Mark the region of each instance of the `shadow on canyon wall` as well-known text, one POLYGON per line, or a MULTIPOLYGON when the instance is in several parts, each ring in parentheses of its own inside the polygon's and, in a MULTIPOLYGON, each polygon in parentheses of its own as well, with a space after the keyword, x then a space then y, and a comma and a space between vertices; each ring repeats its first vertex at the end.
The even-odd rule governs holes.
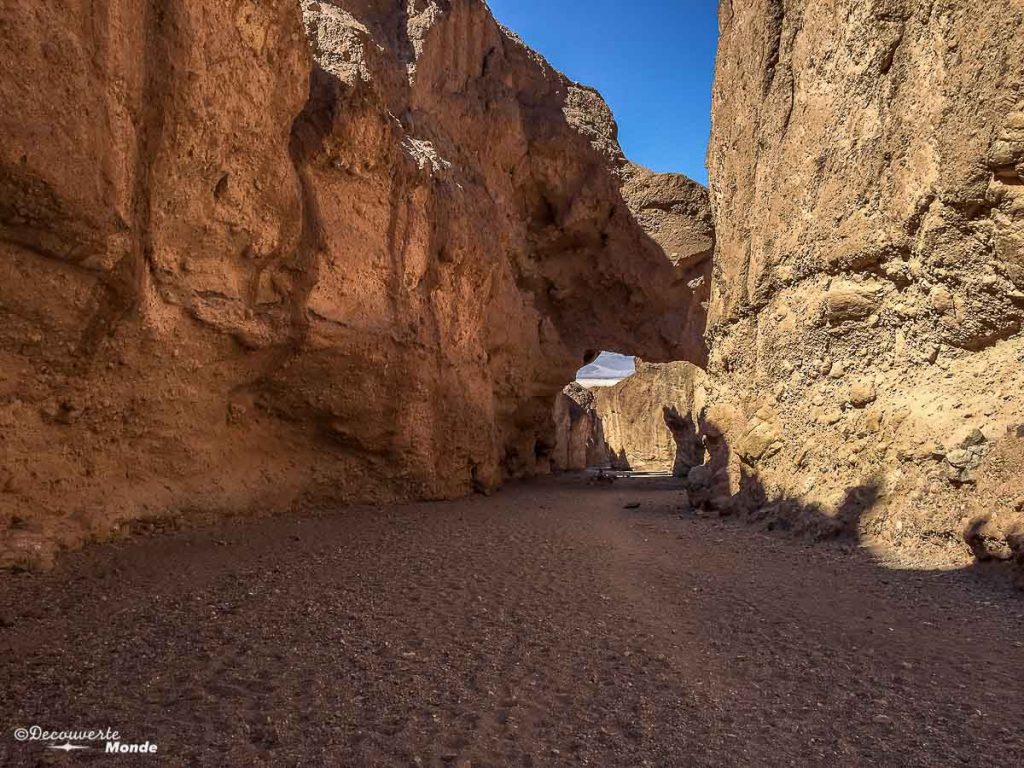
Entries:
MULTIPOLYGON (((818 539, 859 538, 862 519, 875 508, 880 498, 880 481, 872 479, 848 489, 843 500, 832 515, 818 505, 772 496, 752 469, 736 458, 722 430, 712 422, 697 424, 691 414, 681 414, 675 406, 663 406, 664 423, 676 445, 672 473, 677 485, 688 489, 692 507, 716 512, 720 517, 741 516, 748 520, 763 521, 769 530, 789 531, 818 539), (735 484, 730 482, 730 476, 737 478, 735 484)), ((614 449, 605 438, 601 417, 594 412, 584 414, 593 420, 592 443, 587 454, 598 459, 591 467, 644 475, 631 464, 625 448, 614 449)))
POLYGON ((846 489, 843 499, 831 514, 821 506, 771 494, 754 471, 734 456, 729 444, 715 424, 707 423, 702 430, 678 446, 676 467, 687 465, 681 456, 693 439, 702 440, 707 454, 707 463, 694 465, 709 468, 707 485, 690 484, 695 502, 718 511, 723 515, 737 514, 754 521, 763 521, 769 530, 780 530, 810 536, 817 540, 836 539, 860 540, 862 519, 876 508, 881 496, 881 481, 873 477, 846 489), (735 492, 729 476, 736 477, 735 492))
MULTIPOLYGON (((909 580, 946 579, 964 584, 983 582, 986 590, 1024 590, 1024 561, 976 561, 962 568, 924 568, 906 569, 882 564, 869 548, 864 524, 883 504, 882 481, 878 478, 869 478, 846 489, 842 500, 833 511, 819 505, 771 493, 753 470, 736 456, 718 426, 709 422, 697 425, 691 416, 679 414, 675 408, 665 406, 663 411, 666 425, 676 442, 673 478, 632 476, 627 481, 642 487, 656 486, 671 492, 688 491, 691 511, 761 527, 765 531, 822 542, 831 542, 843 546, 844 550, 869 561, 889 574, 901 574, 909 580)), ((628 459, 611 454, 613 470, 630 471, 628 459)))

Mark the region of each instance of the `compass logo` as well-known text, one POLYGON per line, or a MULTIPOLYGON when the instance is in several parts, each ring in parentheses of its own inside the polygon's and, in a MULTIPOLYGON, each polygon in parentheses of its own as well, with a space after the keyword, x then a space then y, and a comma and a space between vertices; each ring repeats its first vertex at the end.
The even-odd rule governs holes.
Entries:
POLYGON ((87 750, 91 747, 72 744, 69 742, 62 745, 47 745, 47 749, 58 750, 69 752, 79 750, 87 750))

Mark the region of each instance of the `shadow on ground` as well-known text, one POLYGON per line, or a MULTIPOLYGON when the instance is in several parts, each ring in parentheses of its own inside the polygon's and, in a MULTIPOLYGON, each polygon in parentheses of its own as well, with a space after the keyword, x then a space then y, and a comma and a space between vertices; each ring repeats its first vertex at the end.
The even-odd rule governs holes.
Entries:
MULTIPOLYGON (((600 469, 601 474, 621 482, 623 486, 675 492, 686 490, 688 503, 681 511, 761 526, 767 532, 778 532, 822 542, 832 542, 846 548, 862 552, 887 573, 904 570, 917 576, 925 573, 946 574, 955 579, 969 578, 997 589, 1013 587, 1024 591, 1024 552, 1007 561, 977 560, 963 567, 902 569, 877 556, 878 551, 865 539, 863 522, 882 504, 881 479, 873 478, 847 488, 843 499, 834 510, 790 498, 771 496, 753 469, 735 457, 722 429, 710 422, 698 426, 689 415, 680 415, 676 409, 665 406, 664 412, 665 423, 676 443, 676 454, 672 473, 644 473, 631 471, 625 455, 612 461, 612 474, 600 469), (735 491, 730 481, 730 472, 739 474, 735 491)), ((975 521, 965 532, 968 538, 980 535, 981 521, 975 521)), ((963 546, 965 555, 971 548, 966 541, 963 546)))

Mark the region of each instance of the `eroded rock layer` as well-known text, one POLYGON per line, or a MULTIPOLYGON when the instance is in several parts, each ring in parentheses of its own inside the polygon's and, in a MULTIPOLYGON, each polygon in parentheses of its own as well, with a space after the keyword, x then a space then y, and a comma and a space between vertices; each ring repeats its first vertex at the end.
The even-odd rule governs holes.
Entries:
POLYGON ((601 349, 630 349, 652 359, 700 358, 702 322, 686 315, 691 288, 637 224, 621 194, 624 166, 610 113, 595 93, 568 81, 498 25, 480 0, 422 3, 270 0, 227 3, 177 1, 72 5, 52 14, 27 1, 5 3, 0 31, 0 317, 0 558, 5 564, 45 565, 54 549, 108 533, 128 521, 177 513, 280 509, 309 498, 361 501, 453 496, 547 466, 554 440, 549 404, 578 366, 601 349))
POLYGON ((709 167, 718 245, 710 317, 712 395, 704 419, 714 437, 720 483, 753 510, 821 523, 826 531, 856 528, 895 543, 958 541, 963 519, 979 508, 1000 515, 1021 506, 1020 491, 997 479, 1008 461, 1020 478, 1018 442, 1024 419, 1024 156, 1024 8, 1015 0, 970 5, 950 0, 811 3, 800 0, 726 0, 723 4, 709 167))

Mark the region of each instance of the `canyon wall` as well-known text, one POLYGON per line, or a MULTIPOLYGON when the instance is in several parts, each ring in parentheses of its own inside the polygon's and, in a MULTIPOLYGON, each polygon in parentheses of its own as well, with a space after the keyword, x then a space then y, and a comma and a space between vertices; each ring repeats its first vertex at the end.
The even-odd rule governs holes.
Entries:
POLYGON ((4 2, 0 27, 0 363, 0 564, 45 567, 55 551, 154 517, 272 510, 320 500, 365 501, 445 497, 496 487, 503 478, 547 470, 555 440, 549 405, 577 368, 602 349, 627 349, 653 360, 702 359, 702 311, 692 314, 693 282, 637 224, 621 192, 633 173, 618 148, 613 118, 596 92, 570 82, 496 23, 480 0, 409 3, 379 0, 200 2, 65 4, 58 14, 26 0, 4 2))
POLYGON ((614 386, 596 389, 594 410, 599 419, 605 446, 612 465, 617 469, 641 472, 671 472, 685 478, 690 468, 704 463, 704 452, 698 432, 699 417, 706 403, 706 376, 699 367, 686 362, 654 364, 637 360, 637 373, 614 386))
POLYGON ((711 395, 703 416, 719 489, 735 496, 743 507, 800 524, 801 515, 827 530, 859 529, 862 534, 896 545, 929 542, 958 548, 964 520, 979 512, 1012 516, 1024 506, 1024 491, 1008 478, 1024 476, 1020 446, 1024 433, 1024 71, 1024 6, 1017 0, 967 4, 954 0, 838 0, 821 4, 796 0, 722 0, 709 167, 718 246, 709 321, 711 395))
POLYGON ((609 464, 609 458, 602 421, 595 408, 596 400, 594 392, 573 381, 556 398, 553 416, 556 427, 556 447, 552 457, 552 468, 565 471, 580 471, 595 467, 603 467, 609 464))
MULTIPOLYGON (((627 164, 622 173, 624 179, 622 194, 631 212, 648 235, 662 250, 674 268, 677 280, 685 285, 687 292, 678 310, 684 314, 683 328, 701 338, 687 337, 688 344, 699 347, 701 354, 689 355, 685 359, 701 365, 705 364, 707 350, 704 335, 707 327, 708 309, 712 286, 713 256, 715 248, 715 228, 708 190, 703 186, 681 174, 652 172, 634 164, 627 164)), ((626 350, 630 354, 644 356, 643 349, 632 347, 626 350)))
MULTIPOLYGON (((683 475, 686 468, 702 462, 694 425, 705 402, 705 376, 700 368, 689 362, 652 363, 637 357, 635 374, 614 386, 595 390, 595 411, 599 419, 608 457, 616 468, 637 471, 674 471, 683 475)), ((626 170, 623 194, 637 221, 661 248, 675 269, 677 276, 691 292, 685 307, 687 327, 705 329, 711 287, 715 232, 708 192, 703 186, 680 174, 658 173, 633 165, 626 170)))

